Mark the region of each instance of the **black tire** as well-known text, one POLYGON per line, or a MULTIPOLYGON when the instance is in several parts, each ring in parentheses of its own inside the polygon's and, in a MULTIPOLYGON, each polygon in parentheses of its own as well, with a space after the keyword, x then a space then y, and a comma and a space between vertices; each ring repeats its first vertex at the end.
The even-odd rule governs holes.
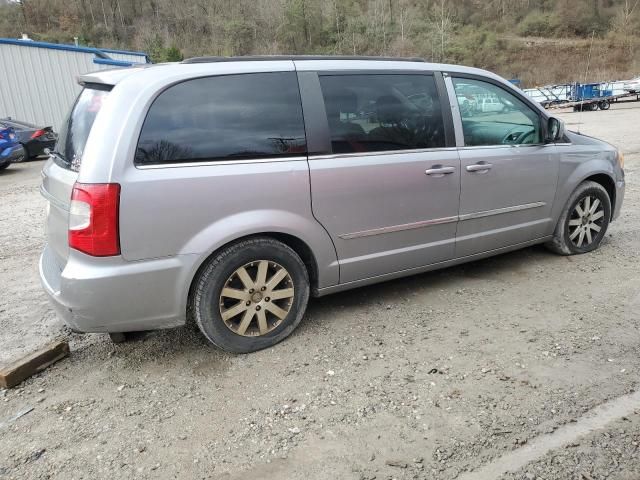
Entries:
POLYGON ((585 181, 579 185, 571 195, 561 215, 555 230, 554 235, 552 240, 545 244, 547 248, 556 253, 562 255, 570 255, 586 253, 597 249, 600 245, 606 233, 611 217, 611 201, 605 188, 601 185, 592 181, 585 181), (587 197, 598 199, 602 207, 603 215, 596 221, 600 221, 597 225, 600 229, 596 234, 592 236, 592 241, 579 246, 570 238, 572 232, 571 228, 570 223, 579 219, 575 211, 577 205, 581 202, 587 197))
POLYGON ((0 164, 0 171, 4 170, 4 169, 8 168, 11 163, 12 162, 5 162, 7 163, 0 164))
POLYGON ((609 101, 605 101, 607 100, 599 102, 598 106, 600 109, 601 110, 607 110, 610 108, 610 104, 609 101))
POLYGON ((111 332, 113 333, 109 333, 110 341, 111 339, 112 343, 119 344, 127 342, 128 338, 127 339, 127 334, 123 332, 111 332))
POLYGON ((190 301, 190 310, 200 330, 211 343, 222 350, 233 353, 249 353, 273 346, 290 335, 300 323, 305 312, 309 297, 310 290, 308 273, 305 265, 295 251, 288 246, 274 239, 261 237, 244 240, 225 248, 209 259, 201 269, 195 280, 190 301), (285 317, 270 332, 254 336, 244 336, 233 331, 224 321, 221 314, 221 293, 228 279, 240 268, 254 262, 258 263, 263 260, 273 262, 287 271, 290 277, 295 294, 285 317))
POLYGON ((27 161, 31 159, 32 158, 30 153, 28 149, 26 144, 20 144, 23 146, 24 152, 24 156, 22 160, 20 161, 27 161))

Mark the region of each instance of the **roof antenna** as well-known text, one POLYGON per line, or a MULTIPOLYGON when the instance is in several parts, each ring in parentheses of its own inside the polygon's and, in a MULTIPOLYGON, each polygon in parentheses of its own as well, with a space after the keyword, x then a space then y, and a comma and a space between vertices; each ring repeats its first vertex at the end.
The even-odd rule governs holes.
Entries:
MULTIPOLYGON (((588 58, 586 67, 585 74, 583 81, 583 87, 587 81, 590 64, 590 62, 595 33, 595 30, 593 30, 592 33, 589 51, 588 52, 588 58)), ((580 104, 580 113, 578 121, 578 126, 577 133, 580 133, 580 128, 582 124, 582 117, 584 113, 584 104, 580 104)), ((581 92, 583 92, 583 96, 582 100, 584 100, 584 86, 581 92)))

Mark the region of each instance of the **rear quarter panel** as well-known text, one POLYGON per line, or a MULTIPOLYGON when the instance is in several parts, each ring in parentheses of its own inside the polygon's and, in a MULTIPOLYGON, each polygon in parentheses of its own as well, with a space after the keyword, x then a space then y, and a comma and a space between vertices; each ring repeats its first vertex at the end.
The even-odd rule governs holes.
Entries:
POLYGON ((220 247, 239 238, 267 232, 283 233, 297 237, 308 245, 314 254, 317 262, 320 288, 338 283, 338 266, 334 247, 327 233, 312 216, 309 183, 309 173, 306 158, 297 160, 251 163, 240 163, 168 168, 130 169, 123 178, 121 192, 120 229, 122 256, 129 261, 187 254, 198 254, 203 260, 220 247))

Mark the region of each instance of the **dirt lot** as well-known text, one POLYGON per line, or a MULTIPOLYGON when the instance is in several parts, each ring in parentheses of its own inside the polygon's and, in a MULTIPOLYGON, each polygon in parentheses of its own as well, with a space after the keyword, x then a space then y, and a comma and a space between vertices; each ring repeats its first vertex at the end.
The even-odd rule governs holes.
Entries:
MULTIPOLYGON (((537 247, 453 268, 314 300, 298 332, 275 348, 245 356, 226 355, 210 348, 192 327, 147 335, 134 342, 115 346, 103 335, 74 336, 60 329, 40 290, 35 269, 41 244, 44 202, 37 193, 41 163, 19 164, 0 174, 0 285, 0 362, 53 334, 69 335, 73 355, 12 391, 0 391, 0 478, 202 478, 225 479, 462 479, 508 454, 521 452, 543 435, 560 433, 563 425, 583 425, 586 411, 638 389, 640 366, 640 179, 640 103, 629 103, 604 112, 562 115, 573 130, 581 117, 584 131, 619 145, 626 154, 627 192, 622 216, 612 226, 601 249, 585 256, 559 257, 537 247), (31 406, 33 411, 11 422, 7 419, 31 406)), ((505 479, 640 479, 640 397, 633 397, 609 424, 592 432, 586 428, 560 447, 493 473, 505 479)))

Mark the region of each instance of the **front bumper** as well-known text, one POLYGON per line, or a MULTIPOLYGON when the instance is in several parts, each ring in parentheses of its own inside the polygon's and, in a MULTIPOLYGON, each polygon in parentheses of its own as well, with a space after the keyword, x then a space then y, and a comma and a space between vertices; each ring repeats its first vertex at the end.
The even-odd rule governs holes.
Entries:
POLYGON ((196 268, 197 255, 188 255, 134 262, 128 262, 119 257, 94 258, 72 250, 64 268, 60 267, 52 250, 47 245, 40 258, 39 269, 42 284, 59 316, 74 330, 80 332, 121 332, 149 330, 179 326, 185 324, 187 295, 192 276, 196 268))
POLYGON ((624 178, 616 182, 616 190, 615 203, 614 210, 612 216, 612 221, 616 220, 620 215, 623 203, 625 192, 625 182, 624 178))

